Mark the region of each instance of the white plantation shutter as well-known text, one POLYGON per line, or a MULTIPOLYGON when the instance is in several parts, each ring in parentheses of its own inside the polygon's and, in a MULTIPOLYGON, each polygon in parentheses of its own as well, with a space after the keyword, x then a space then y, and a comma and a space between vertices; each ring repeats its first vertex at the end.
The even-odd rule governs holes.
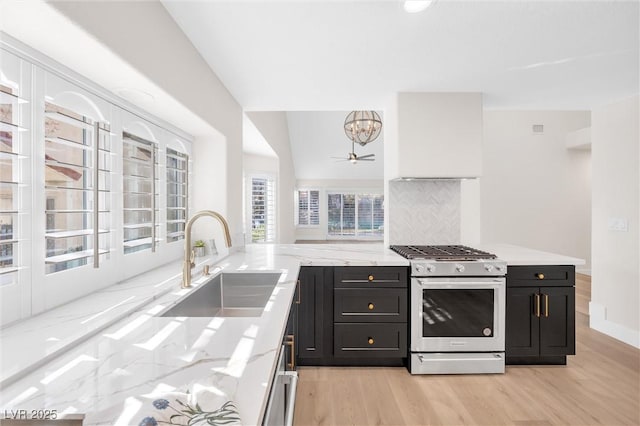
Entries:
POLYGON ((378 238, 383 236, 384 211, 383 206, 383 195, 377 194, 335 193, 328 193, 328 235, 342 237, 373 237, 378 238))
POLYGON ((298 225, 319 225, 319 190, 298 190, 298 225))
POLYGON ((124 254, 128 254, 144 250, 150 250, 155 251, 156 244, 159 234, 158 213, 158 199, 157 144, 123 131, 123 229, 124 254))
POLYGON ((275 182, 272 178, 255 177, 251 177, 251 222, 252 242, 275 242, 275 226, 276 222, 275 215, 275 182))
POLYGON ((373 195, 373 209, 372 213, 373 217, 373 235, 382 237, 384 234, 384 195, 373 195))
POLYGON ((45 261, 47 274, 91 264, 98 268, 100 258, 109 258, 109 238, 111 214, 110 205, 111 143, 108 124, 95 122, 89 118, 49 102, 45 102, 45 148, 46 246, 45 261))
POLYGON ((26 150, 20 134, 25 130, 22 126, 20 112, 20 104, 28 102, 17 96, 18 89, 0 85, 0 286, 18 283, 18 270, 22 263, 18 256, 21 237, 18 221, 19 214, 24 213, 20 203, 20 192, 24 190, 23 180, 22 165, 26 158, 26 150))
POLYGON ((167 189, 167 242, 172 242, 184 239, 184 232, 188 213, 187 209, 188 203, 188 183, 187 179, 188 175, 188 156, 170 148, 167 148, 166 159, 167 189))
POLYGON ((319 225, 319 216, 320 202, 319 191, 313 189, 310 193, 310 204, 309 225, 319 225))

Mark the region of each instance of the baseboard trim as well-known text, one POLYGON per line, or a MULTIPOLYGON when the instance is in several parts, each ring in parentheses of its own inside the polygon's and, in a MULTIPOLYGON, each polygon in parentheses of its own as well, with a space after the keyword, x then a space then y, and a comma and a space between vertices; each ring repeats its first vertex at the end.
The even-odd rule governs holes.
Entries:
POLYGON ((615 323, 606 319, 606 308, 598 303, 590 302, 589 305, 589 324, 591 328, 630 345, 640 349, 640 331, 634 330, 625 326, 615 323))
POLYGON ((591 276, 591 269, 576 269, 576 273, 579 273, 584 275, 591 276))

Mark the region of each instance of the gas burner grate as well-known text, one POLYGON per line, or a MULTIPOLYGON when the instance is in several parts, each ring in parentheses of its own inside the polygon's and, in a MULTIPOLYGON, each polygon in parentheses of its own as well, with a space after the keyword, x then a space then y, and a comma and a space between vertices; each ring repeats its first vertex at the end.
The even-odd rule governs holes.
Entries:
POLYGON ((495 259, 497 256, 493 254, 461 245, 422 245, 418 246, 410 245, 393 245, 389 248, 408 259, 422 259, 445 260, 457 260, 461 261, 468 260, 495 259))

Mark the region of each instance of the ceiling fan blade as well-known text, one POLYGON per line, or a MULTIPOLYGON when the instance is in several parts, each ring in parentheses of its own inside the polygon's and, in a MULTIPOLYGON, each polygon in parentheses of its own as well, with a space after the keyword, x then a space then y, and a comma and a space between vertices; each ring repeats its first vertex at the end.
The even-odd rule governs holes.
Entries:
POLYGON ((363 159, 370 158, 375 156, 375 154, 366 154, 368 155, 358 156, 359 161, 361 159, 363 159))
POLYGON ((329 158, 333 159, 348 160, 348 159, 343 158, 345 157, 333 157, 333 156, 329 158))
POLYGON ((375 161, 375 159, 373 158, 358 158, 357 162, 358 161, 375 161))

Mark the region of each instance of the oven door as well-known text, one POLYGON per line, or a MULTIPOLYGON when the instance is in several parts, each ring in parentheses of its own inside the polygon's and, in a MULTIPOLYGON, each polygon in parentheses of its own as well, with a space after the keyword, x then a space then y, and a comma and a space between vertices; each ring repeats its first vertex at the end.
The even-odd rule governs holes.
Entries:
POLYGON ((411 280, 411 352, 479 352, 504 351, 505 339, 505 281, 504 277, 486 278, 460 277, 451 278, 413 278, 411 280))

